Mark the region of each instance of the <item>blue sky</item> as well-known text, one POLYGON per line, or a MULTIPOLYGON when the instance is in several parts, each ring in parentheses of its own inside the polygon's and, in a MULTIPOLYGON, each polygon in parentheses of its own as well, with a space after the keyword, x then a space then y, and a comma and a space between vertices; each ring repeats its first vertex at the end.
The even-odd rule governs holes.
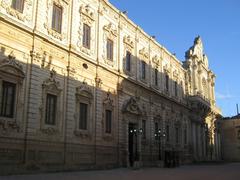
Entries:
POLYGON ((221 108, 224 116, 229 116, 236 115, 236 103, 239 103, 239 109, 240 107, 240 56, 240 0, 157 0, 110 0, 110 2, 122 11, 128 11, 128 17, 150 35, 155 35, 158 42, 167 48, 170 52, 175 53, 179 60, 184 60, 184 53, 193 43, 194 38, 198 35, 200 35, 203 42, 205 53, 208 56, 210 67, 217 76, 215 89, 217 101, 217 105, 221 108))

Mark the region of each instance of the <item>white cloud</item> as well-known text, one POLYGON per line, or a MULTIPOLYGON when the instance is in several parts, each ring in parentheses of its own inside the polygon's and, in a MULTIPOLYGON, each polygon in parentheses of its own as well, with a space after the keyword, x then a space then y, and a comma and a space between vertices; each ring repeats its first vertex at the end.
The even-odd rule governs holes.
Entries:
POLYGON ((218 92, 215 93, 217 99, 229 99, 234 98, 234 96, 228 93, 227 94, 223 94, 218 92))

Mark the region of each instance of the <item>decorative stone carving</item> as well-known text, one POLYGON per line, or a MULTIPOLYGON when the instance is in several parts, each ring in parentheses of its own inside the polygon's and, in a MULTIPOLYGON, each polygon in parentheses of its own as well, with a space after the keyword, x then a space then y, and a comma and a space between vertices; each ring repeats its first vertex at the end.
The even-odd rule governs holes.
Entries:
POLYGON ((103 29, 107 32, 109 33, 109 38, 111 38, 111 39, 115 37, 117 37, 117 31, 115 26, 111 23, 109 23, 109 24, 104 26, 103 29))
POLYGON ((158 67, 160 63, 160 58, 156 55, 152 58, 152 62, 158 67))
POLYGON ((80 15, 79 28, 78 32, 79 36, 79 39, 77 44, 81 51, 89 55, 93 55, 95 51, 94 45, 95 43, 95 32, 94 34, 95 28, 95 19, 94 10, 88 5, 82 5, 79 10, 80 15), (91 28, 90 47, 91 48, 87 48, 82 45, 83 41, 83 25, 86 24, 91 28))
POLYGON ((80 138, 85 139, 91 140, 92 138, 91 134, 82 132, 83 131, 75 130, 74 133, 74 135, 80 138))
POLYGON ((80 86, 76 88, 76 96, 78 99, 79 101, 80 97, 85 97, 91 99, 93 98, 92 89, 88 86, 86 82, 83 82, 81 86, 80 84, 80 86))
POLYGON ((41 129, 41 132, 47 135, 55 135, 59 133, 59 130, 55 128, 49 127, 47 128, 41 129))
POLYGON ((139 51, 140 58, 142 58, 146 60, 149 58, 149 53, 147 49, 145 48, 143 48, 140 50, 139 51))
POLYGON ((98 76, 97 75, 95 79, 96 87, 99 88, 100 88, 103 83, 102 84, 102 79, 98 76))
POLYGON ((44 81, 42 86, 43 88, 43 89, 51 91, 56 91, 54 92, 60 93, 61 91, 60 87, 60 83, 56 81, 56 72, 53 68, 50 73, 50 77, 46 80, 44 81))
POLYGON ((17 62, 14 54, 13 51, 8 55, 8 58, 4 59, 1 61, 0 62, 0 71, 2 71, 13 75, 21 78, 22 80, 25 76, 25 74, 24 74, 22 65, 18 62, 17 62))
POLYGON ((103 35, 103 42, 102 46, 103 44, 102 50, 103 48, 103 54, 102 56, 105 63, 113 67, 117 62, 116 61, 117 44, 117 30, 116 25, 114 25, 111 23, 108 24, 103 27, 104 32, 103 35), (109 39, 113 41, 113 58, 112 60, 108 60, 107 57, 107 40, 109 39))
POLYGON ((61 109, 61 102, 60 95, 62 91, 61 87, 60 86, 60 81, 59 83, 56 79, 56 72, 53 68, 50 72, 50 77, 43 82, 42 87, 42 103, 39 108, 40 112, 40 118, 41 124, 40 131, 45 134, 50 135, 55 135, 60 132, 59 128, 61 124, 61 119, 62 119, 60 111, 61 109), (57 96, 57 102, 56 117, 56 121, 55 125, 49 125, 45 124, 45 119, 46 99, 48 93, 50 93, 57 96))
POLYGON ((0 119, 0 130, 3 130, 1 131, 3 134, 7 134, 9 132, 20 132, 20 125, 15 121, 8 121, 4 119, 0 119))
POLYGON ((141 115, 142 113, 141 109, 138 103, 137 104, 137 99, 135 97, 131 97, 123 106, 123 113, 130 113, 138 115, 141 115))
POLYGON ((107 97, 104 99, 103 104, 105 108, 110 109, 112 110, 114 106, 113 101, 110 97, 110 92, 107 92, 107 97))
POLYGON ((134 47, 134 43, 129 35, 128 36, 124 36, 123 41, 127 46, 129 50, 133 49, 134 47))
POLYGON ((67 28, 65 21, 65 17, 67 17, 67 12, 68 14, 67 8, 68 10, 68 4, 69 2, 65 0, 46 0, 47 3, 45 23, 44 24, 44 28, 47 30, 48 34, 57 39, 61 41, 67 37, 65 32, 67 28), (52 29, 51 24, 52 22, 48 20, 52 20, 52 11, 53 3, 54 3, 59 6, 63 8, 63 12, 62 17, 63 15, 62 22, 62 32, 60 33, 52 29))
POLYGON ((11 7, 11 1, 7 0, 2 0, 0 6, 4 9, 5 9, 8 14, 16 18, 21 21, 26 22, 26 21, 29 22, 31 21, 33 16, 32 15, 32 11, 33 1, 31 0, 25 0, 24 2, 24 6, 23 13, 20 12, 16 10, 11 7))

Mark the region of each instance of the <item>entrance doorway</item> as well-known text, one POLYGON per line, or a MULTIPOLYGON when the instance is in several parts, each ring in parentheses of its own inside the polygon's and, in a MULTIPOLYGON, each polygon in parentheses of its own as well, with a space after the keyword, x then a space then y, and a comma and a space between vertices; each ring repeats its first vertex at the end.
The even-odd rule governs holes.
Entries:
POLYGON ((137 125, 132 123, 129 123, 128 136, 128 144, 129 158, 129 162, 131 167, 133 167, 134 163, 134 161, 138 161, 139 160, 138 156, 137 141, 137 125))

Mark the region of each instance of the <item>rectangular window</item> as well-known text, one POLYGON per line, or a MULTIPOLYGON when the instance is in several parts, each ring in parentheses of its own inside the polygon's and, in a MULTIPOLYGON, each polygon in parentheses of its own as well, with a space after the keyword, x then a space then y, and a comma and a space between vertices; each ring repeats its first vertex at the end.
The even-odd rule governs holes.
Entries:
POLYGON ((126 69, 129 73, 131 70, 131 54, 128 50, 126 53, 126 69))
POLYGON ((158 71, 159 70, 155 69, 155 76, 154 74, 155 82, 155 86, 158 86, 158 71))
POLYGON ((179 128, 176 127, 175 130, 175 137, 176 135, 175 139, 177 145, 179 142, 179 128))
POLYGON ((90 45, 91 31, 91 27, 86 24, 84 24, 83 27, 83 46, 86 48, 90 49, 90 45))
POLYGON ((3 81, 2 84, 2 91, 1 106, 1 110, 0 115, 4 117, 7 117, 12 118, 14 114, 15 97, 16 88, 16 84, 15 84, 8 82, 3 81))
POLYGON ((145 61, 141 61, 141 77, 144 81, 146 78, 146 65, 145 61))
POLYGON ((142 120, 142 130, 143 130, 142 134, 142 138, 145 139, 146 139, 146 120, 142 120))
POLYGON ((105 111, 106 119, 106 127, 105 132, 110 134, 111 132, 112 117, 112 111, 111 110, 107 110, 105 111))
POLYGON ((88 104, 82 103, 80 103, 79 122, 79 129, 86 130, 87 130, 87 125, 88 109, 88 104))
POLYGON ((23 13, 24 7, 24 0, 12 0, 12 2, 11 7, 19 12, 23 13))
POLYGON ((47 95, 46 103, 45 118, 45 123, 48 125, 55 125, 56 123, 56 115, 57 101, 57 97, 56 95, 48 94, 47 95))
POLYGON ((184 144, 187 144, 187 129, 184 129, 184 144))
POLYGON ((158 124, 159 123, 155 122, 155 135, 154 133, 155 137, 155 140, 158 140, 158 131, 159 129, 158 124))
POLYGON ((175 91, 175 95, 177 98, 178 94, 178 86, 176 80, 174 85, 175 91))
POLYGON ((169 78, 168 74, 166 74, 165 79, 166 91, 169 91, 169 78))
POLYGON ((62 7, 60 7, 55 4, 53 4, 52 20, 52 29, 60 33, 61 33, 62 23, 62 7))
POLYGON ((113 41, 111 39, 107 39, 107 59, 113 61, 113 41))
POLYGON ((167 125, 166 128, 166 141, 169 142, 170 138, 170 133, 169 135, 170 131, 169 133, 170 129, 169 131, 169 125, 167 125))

